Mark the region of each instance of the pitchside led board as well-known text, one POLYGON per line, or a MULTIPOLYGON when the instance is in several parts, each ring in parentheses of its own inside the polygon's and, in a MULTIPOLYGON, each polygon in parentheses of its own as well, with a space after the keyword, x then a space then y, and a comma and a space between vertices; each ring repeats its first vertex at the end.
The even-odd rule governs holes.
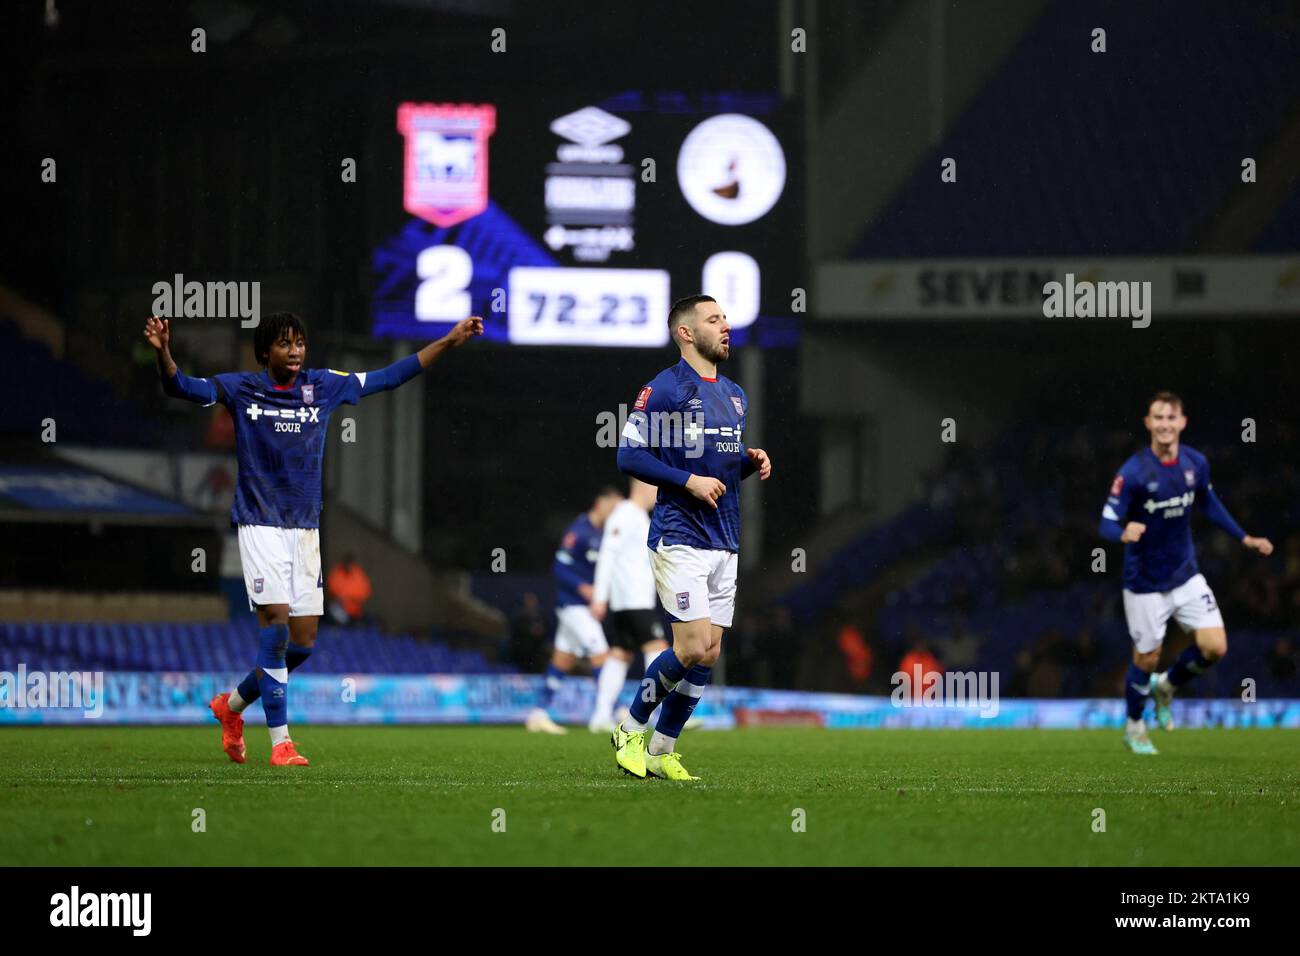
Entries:
POLYGON ((668 344, 667 311, 674 298, 702 291, 714 295, 727 312, 735 345, 789 346, 797 339, 793 289, 802 286, 801 184, 790 167, 799 160, 777 96, 770 94, 633 93, 604 98, 506 102, 404 103, 397 108, 394 135, 404 138, 404 226, 375 249, 374 334, 378 337, 429 339, 470 313, 484 316, 488 338, 519 345, 656 347, 668 344))

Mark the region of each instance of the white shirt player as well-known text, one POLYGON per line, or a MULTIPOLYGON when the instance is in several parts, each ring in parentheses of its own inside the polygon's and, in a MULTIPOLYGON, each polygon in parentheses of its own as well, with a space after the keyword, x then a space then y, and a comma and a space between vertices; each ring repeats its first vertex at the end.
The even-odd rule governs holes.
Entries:
POLYGON ((650 526, 650 517, 646 510, 629 499, 617 505, 606 520, 595 569, 594 601, 608 604, 610 611, 653 609, 656 605, 655 584, 646 542, 650 526))

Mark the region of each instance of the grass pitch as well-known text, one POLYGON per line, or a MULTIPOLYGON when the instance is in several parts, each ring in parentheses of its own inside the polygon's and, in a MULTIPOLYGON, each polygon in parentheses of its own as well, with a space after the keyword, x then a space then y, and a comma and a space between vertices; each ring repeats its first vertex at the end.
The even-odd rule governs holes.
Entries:
POLYGON ((295 736, 310 768, 270 768, 266 731, 250 721, 248 764, 231 765, 220 750, 218 726, 173 728, 0 728, 0 862, 9 865, 236 865, 256 861, 285 865, 644 864, 653 847, 641 835, 664 826, 692 833, 692 861, 699 865, 1297 865, 1300 856, 1300 732, 1283 730, 1187 730, 1153 736, 1162 754, 1142 759, 1126 752, 1116 731, 842 731, 767 729, 689 733, 681 740, 686 766, 705 779, 696 785, 627 778, 615 770, 608 740, 574 728, 565 738, 531 735, 518 728, 300 727, 295 736), (195 809, 206 811, 206 832, 193 832, 195 809), (1093 832, 1096 808, 1105 810, 1105 833, 1093 832))

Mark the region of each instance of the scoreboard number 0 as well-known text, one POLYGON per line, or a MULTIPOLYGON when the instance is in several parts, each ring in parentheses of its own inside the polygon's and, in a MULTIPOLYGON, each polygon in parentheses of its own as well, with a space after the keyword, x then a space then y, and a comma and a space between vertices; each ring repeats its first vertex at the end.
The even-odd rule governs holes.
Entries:
POLYGON ((756 320, 760 311, 761 277, 759 265, 750 255, 736 251, 715 253, 707 259, 703 268, 701 289, 722 303, 729 325, 735 328, 747 327, 756 320))

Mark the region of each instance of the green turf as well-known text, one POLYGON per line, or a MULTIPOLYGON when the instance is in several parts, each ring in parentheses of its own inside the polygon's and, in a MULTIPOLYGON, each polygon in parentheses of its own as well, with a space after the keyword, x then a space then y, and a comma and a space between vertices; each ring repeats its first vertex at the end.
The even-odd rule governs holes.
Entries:
POLYGON ((1280 730, 1186 730, 1153 738, 1164 752, 1153 759, 1127 754, 1116 731, 835 731, 776 729, 688 733, 682 742, 688 768, 705 778, 698 785, 626 778, 614 770, 609 742, 579 729, 559 738, 530 735, 518 728, 302 727, 296 736, 311 768, 270 768, 264 729, 249 725, 250 762, 239 767, 225 761, 215 728, 3 728, 0 737, 0 862, 43 865, 376 864, 632 864, 660 858, 678 843, 648 834, 691 831, 691 861, 700 864, 824 864, 1275 865, 1300 863, 1300 732, 1280 730), (191 832, 193 809, 206 810, 206 833, 191 832), (1105 810, 1106 833, 1093 832, 1094 808, 1105 810), (806 812, 806 832, 792 832, 796 807, 806 812), (493 832, 493 813, 505 810, 505 832, 493 832))

